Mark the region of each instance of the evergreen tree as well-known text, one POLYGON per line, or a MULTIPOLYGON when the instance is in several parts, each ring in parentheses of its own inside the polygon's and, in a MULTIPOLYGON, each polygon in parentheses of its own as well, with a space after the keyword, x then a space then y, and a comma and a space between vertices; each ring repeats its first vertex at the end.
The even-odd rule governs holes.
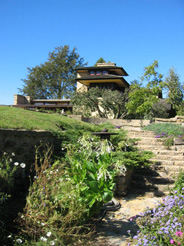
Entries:
POLYGON ((173 67, 171 68, 170 68, 168 76, 165 79, 164 87, 165 87, 167 94, 167 102, 172 104, 172 107, 176 110, 178 110, 178 108, 181 104, 183 99, 183 89, 179 79, 179 75, 178 75, 173 67))
POLYGON ((75 82, 76 74, 76 68, 87 65, 84 63, 84 59, 80 57, 75 48, 72 50, 69 49, 69 46, 65 45, 63 48, 62 46, 55 48, 54 51, 49 53, 48 59, 45 63, 35 67, 31 68, 27 68, 28 72, 27 79, 21 79, 24 83, 23 88, 18 90, 25 95, 30 96, 35 99, 57 99, 68 98, 74 93, 76 86, 76 80, 75 82))

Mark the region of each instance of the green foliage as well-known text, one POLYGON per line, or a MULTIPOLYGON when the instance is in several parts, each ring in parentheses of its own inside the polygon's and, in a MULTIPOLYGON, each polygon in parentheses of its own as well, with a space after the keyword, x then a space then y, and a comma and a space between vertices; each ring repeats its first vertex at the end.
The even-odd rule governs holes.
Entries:
POLYGON ((137 150, 138 151, 133 150, 135 151, 129 151, 125 152, 121 151, 117 151, 112 154, 113 161, 114 163, 119 162, 121 162, 125 167, 130 169, 134 169, 138 168, 142 166, 148 167, 150 166, 150 162, 149 159, 153 157, 153 153, 149 151, 144 151, 140 152, 137 150))
POLYGON ((106 63, 106 62, 101 56, 94 65, 95 66, 97 66, 97 63, 106 63))
POLYGON ((177 111, 177 115, 182 116, 184 116, 184 102, 183 100, 179 106, 178 105, 177 111))
POLYGON ((11 195, 14 190, 14 178, 17 168, 12 162, 12 156, 14 156, 14 153, 11 155, 8 154, 4 152, 5 153, 0 154, 0 234, 1 242, 4 242, 4 238, 6 241, 6 237, 5 230, 7 225, 5 220, 7 216, 10 216, 5 212, 7 212, 6 208, 7 204, 6 205, 7 200, 11 197, 11 195))
POLYGON ((175 188, 171 189, 171 194, 175 193, 173 192, 176 191, 180 194, 183 194, 184 182, 184 172, 181 168, 179 171, 179 173, 175 178, 174 176, 175 181, 174 183, 174 187, 175 188))
POLYGON ((79 187, 81 196, 81 203, 86 205, 86 209, 88 208, 87 214, 90 218, 94 214, 99 212, 103 204, 104 203, 112 199, 113 193, 112 191, 114 186, 113 179, 115 175, 115 171, 113 171, 111 166, 112 164, 111 151, 111 145, 109 142, 105 141, 100 142, 88 136, 83 136, 78 142, 77 149, 72 145, 70 145, 66 156, 66 160, 68 164, 69 168, 68 170, 69 176, 73 181, 79 187))
POLYGON ((179 175, 176 179, 174 188, 170 191, 170 195, 165 197, 161 203, 155 208, 151 210, 149 209, 142 214, 136 219, 136 223, 138 224, 139 228, 137 235, 133 237, 135 245, 143 246, 144 245, 161 245, 165 246, 174 245, 184 245, 184 218, 183 214, 184 210, 184 173, 181 169, 179 175))
POLYGON ((18 90, 25 95, 30 96, 35 99, 52 99, 69 98, 75 90, 75 86, 76 68, 86 65, 82 57, 81 59, 78 53, 77 53, 75 48, 70 51, 69 46, 65 45, 63 48, 62 46, 55 48, 54 51, 49 53, 48 59, 45 63, 35 67, 31 68, 27 68, 28 72, 27 79, 23 79, 24 84, 23 89, 18 90))
POLYGON ((158 135, 162 135, 162 133, 164 133, 168 135, 179 136, 177 135, 182 135, 184 133, 184 129, 181 125, 169 123, 153 123, 147 126, 143 127, 143 130, 147 130, 154 131, 154 133, 158 135))
POLYGON ((179 79, 179 75, 178 75, 173 67, 169 70, 169 73, 167 77, 165 78, 164 87, 166 89, 168 100, 167 98, 168 103, 171 103, 174 109, 179 110, 181 104, 183 99, 183 89, 179 79))
POLYGON ((17 167, 13 165, 12 160, 12 156, 14 156, 14 152, 13 155, 9 155, 8 153, 4 152, 4 153, 0 155, 0 191, 2 191, 9 194, 12 192, 13 187, 14 183, 14 179, 15 173, 17 169, 17 167))
POLYGON ((138 81, 136 81, 130 86, 129 99, 128 103, 126 105, 128 112, 128 114, 138 114, 141 118, 145 117, 148 118, 152 117, 152 110, 153 104, 157 103, 159 101, 158 96, 161 91, 162 87, 162 77, 164 77, 155 70, 158 68, 158 62, 154 60, 153 64, 152 64, 144 69, 145 71, 142 77, 141 78, 141 83, 138 83, 138 81), (145 86, 142 85, 143 82, 148 84, 145 86))
POLYGON ((169 110, 168 106, 166 102, 162 100, 158 101, 158 102, 153 104, 151 112, 153 118, 168 118, 169 116, 169 110))
POLYGON ((122 118, 126 116, 127 112, 125 105, 128 99, 127 91, 126 91, 122 94, 121 92, 114 90, 116 91, 107 90, 103 90, 99 88, 92 88, 87 91, 76 92, 72 99, 72 104, 73 104, 78 107, 81 107, 81 112, 82 114, 82 111, 85 116, 85 112, 91 113, 92 115, 92 112, 97 112, 98 116, 103 118, 107 118, 110 116, 113 118, 122 118))
POLYGON ((169 148, 174 145, 174 136, 169 136, 165 138, 164 137, 163 144, 167 149, 171 149, 169 148))
POLYGON ((143 130, 147 130, 154 131, 155 135, 156 133, 156 139, 163 138, 163 145, 168 149, 170 149, 171 146, 174 145, 174 137, 181 137, 184 133, 184 129, 181 125, 168 123, 153 123, 143 128, 143 130))
POLYGON ((115 172, 111 167, 110 169, 112 159, 110 153, 108 152, 110 147, 107 141, 102 142, 94 141, 89 137, 82 137, 79 140, 77 145, 72 144, 67 147, 67 153, 64 159, 56 161, 51 165, 50 161, 51 155, 49 151, 45 153, 44 157, 42 160, 41 165, 38 165, 38 157, 35 164, 36 174, 34 182, 30 188, 24 213, 19 218, 19 224, 21 225, 22 231, 21 235, 28 240, 42 241, 43 237, 46 238, 48 243, 56 239, 57 239, 56 245, 68 245, 77 240, 85 234, 86 236, 89 232, 86 223, 92 216, 99 213, 104 202, 111 200, 113 193, 114 184, 113 179, 115 172), (48 232, 51 232, 51 238, 46 236, 48 232))

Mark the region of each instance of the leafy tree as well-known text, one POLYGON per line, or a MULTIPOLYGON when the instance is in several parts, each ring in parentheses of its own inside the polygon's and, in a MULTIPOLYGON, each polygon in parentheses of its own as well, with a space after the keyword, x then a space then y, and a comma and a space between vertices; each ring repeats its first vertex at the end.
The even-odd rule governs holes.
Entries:
POLYGON ((97 66, 97 63, 106 63, 106 62, 101 56, 94 65, 95 66, 97 66))
POLYGON ((90 116, 91 116, 92 112, 97 112, 99 116, 99 117, 106 118, 110 117, 115 118, 122 118, 126 116, 127 112, 125 105, 128 99, 128 94, 126 89, 124 93, 122 93, 116 90, 114 91, 108 90, 104 90, 97 88, 92 88, 88 90, 88 91, 84 92, 86 91, 77 92, 72 99, 72 103, 77 107, 78 111, 80 106, 80 112, 85 115, 90 116))
POLYGON ((171 68, 170 68, 168 76, 165 78, 164 85, 165 90, 166 88, 167 96, 167 102, 172 104, 173 108, 176 110, 178 110, 180 105, 181 105, 183 98, 183 89, 179 79, 179 75, 178 75, 173 67, 171 68))
POLYGON ((69 49, 69 46, 65 45, 64 47, 60 46, 54 49, 54 51, 49 53, 48 59, 45 63, 35 67, 31 68, 27 68, 28 72, 27 79, 21 80, 24 82, 23 89, 18 90, 25 95, 31 96, 36 99, 42 98, 43 99, 55 99, 68 98, 74 93, 76 85, 75 79, 76 77, 76 68, 87 65, 84 63, 84 59, 80 57, 75 48, 72 50, 69 49))
POLYGON ((159 99, 158 98, 159 93, 161 92, 162 86, 162 77, 164 77, 155 70, 158 68, 158 61, 154 61, 150 66, 144 68, 144 73, 142 77, 141 78, 141 82, 135 81, 130 85, 129 99, 128 103, 126 105, 128 112, 128 114, 138 114, 141 118, 143 117, 150 118, 152 115, 152 110, 153 104, 157 103, 159 99), (143 87, 143 83, 147 83, 147 85, 143 87))

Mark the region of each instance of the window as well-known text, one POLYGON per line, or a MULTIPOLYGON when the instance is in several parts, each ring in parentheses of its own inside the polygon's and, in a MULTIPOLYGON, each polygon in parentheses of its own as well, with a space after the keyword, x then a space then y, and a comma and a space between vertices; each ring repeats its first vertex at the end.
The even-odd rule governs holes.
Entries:
POLYGON ((101 71, 96 71, 96 75, 101 75, 101 71))
POLYGON ((91 75, 95 75, 95 72, 94 71, 90 71, 89 74, 89 75, 93 76, 91 75))
POLYGON ((103 71, 104 76, 105 75, 108 74, 108 71, 103 71))

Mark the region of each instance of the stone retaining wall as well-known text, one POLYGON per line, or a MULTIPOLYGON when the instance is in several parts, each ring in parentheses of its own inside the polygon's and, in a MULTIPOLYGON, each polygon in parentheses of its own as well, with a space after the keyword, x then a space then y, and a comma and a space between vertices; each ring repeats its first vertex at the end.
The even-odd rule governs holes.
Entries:
POLYGON ((84 117, 81 115, 70 115, 69 117, 86 122, 88 123, 99 124, 107 122, 109 122, 116 126, 122 126, 137 127, 141 127, 146 126, 150 124, 150 120, 131 119, 115 119, 99 118, 95 118, 91 117, 91 118, 84 117))
POLYGON ((61 140, 59 140, 55 135, 54 137, 52 133, 45 131, 35 131, 7 129, 0 129, 0 152, 5 152, 9 154, 14 153, 16 154, 12 158, 14 162, 22 162, 29 166, 33 163, 34 163, 36 146, 40 146, 42 144, 46 144, 53 145, 54 149, 54 153, 58 153, 61 149, 61 140))

